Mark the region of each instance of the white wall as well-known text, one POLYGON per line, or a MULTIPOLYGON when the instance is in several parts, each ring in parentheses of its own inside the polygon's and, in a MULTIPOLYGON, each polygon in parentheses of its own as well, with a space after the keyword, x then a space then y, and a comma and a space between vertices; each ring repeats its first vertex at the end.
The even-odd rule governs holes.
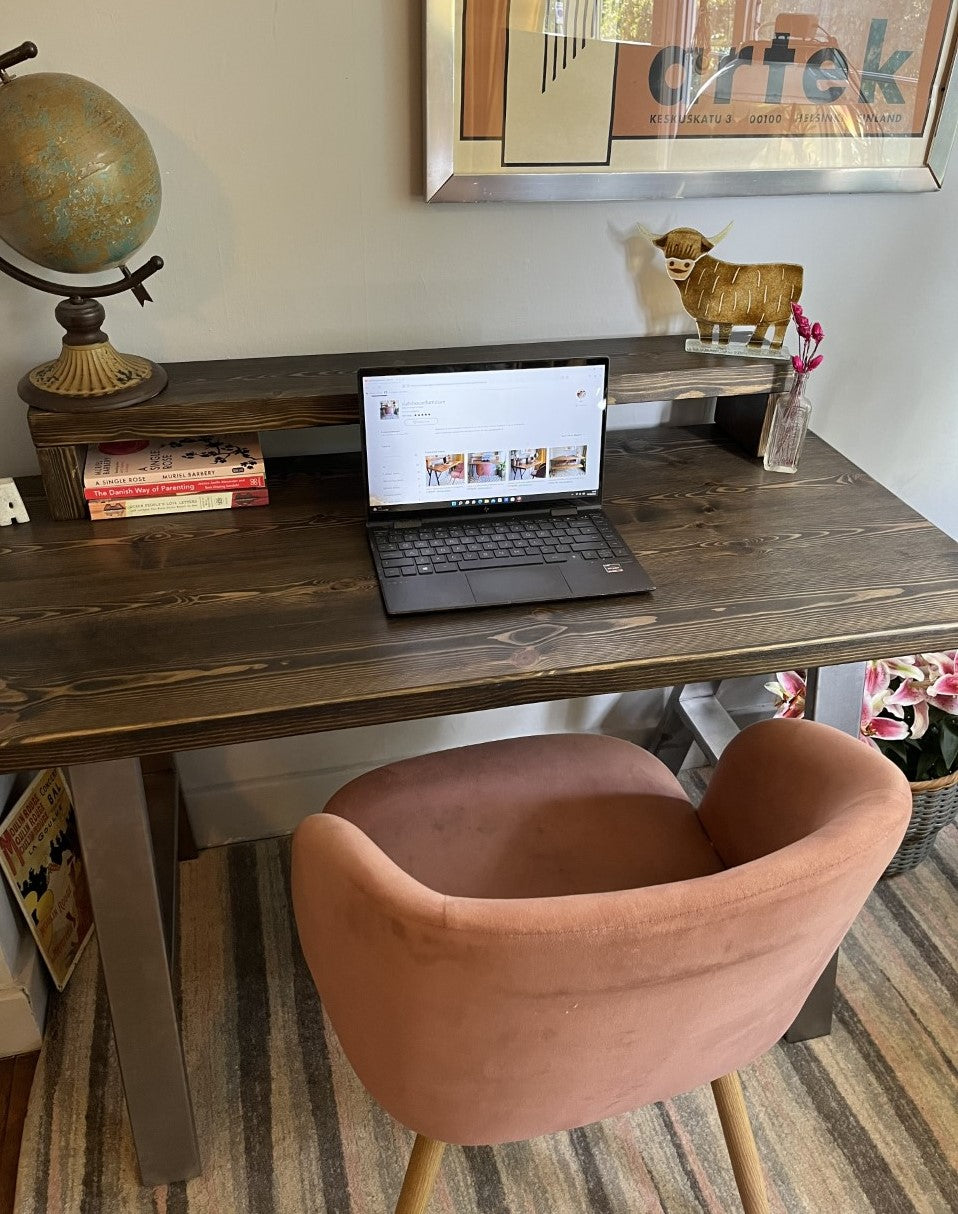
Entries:
MULTIPOLYGON (((950 321, 958 301, 957 164, 944 191, 938 194, 736 199, 660 204, 425 205, 421 200, 420 0, 163 0, 105 0, 79 7, 64 0, 4 0, 4 45, 31 38, 42 56, 26 69, 75 71, 115 92, 147 128, 162 166, 165 195, 161 224, 145 253, 161 252, 168 266, 153 282, 156 303, 142 312, 130 298, 110 304, 108 328, 117 344, 164 360, 641 333, 688 328, 674 289, 660 277, 637 293, 619 236, 639 220, 658 231, 679 222, 717 231, 732 217, 737 226, 723 248, 731 260, 782 255, 806 263, 806 306, 828 329, 827 360, 813 382, 816 427, 826 438, 949 532, 958 535, 958 481, 943 474, 942 457, 958 453, 958 411, 954 404, 958 351, 950 321)), ((0 463, 15 474, 34 467, 23 411, 13 388, 22 371, 59 345, 50 300, 7 280, 0 282, 0 383, 8 385, 0 406, 0 463)))
MULTIPOLYGON (((163 0, 104 0, 80 7, 65 0, 4 0, 3 47, 31 38, 42 56, 25 70, 62 70, 89 77, 123 99, 148 131, 163 170, 164 206, 158 230, 143 254, 161 253, 168 265, 150 284, 156 303, 142 311, 128 298, 109 304, 107 329, 117 346, 164 360, 622 335, 688 330, 676 293, 642 244, 622 239, 637 221, 660 231, 679 223, 715 231, 736 220, 723 252, 732 261, 778 257, 805 262, 807 310, 827 328, 826 361, 813 380, 814 426, 825 438, 951 534, 958 535, 958 410, 954 385, 958 356, 950 319, 958 303, 958 243, 954 240, 958 162, 944 190, 937 194, 728 199, 662 204, 425 205, 421 200, 420 0, 163 0)), ((55 352, 60 338, 49 299, 5 279, 0 287, 0 475, 29 473, 36 466, 15 384, 25 368, 55 352)), ((309 762, 322 766, 320 739, 309 762)))

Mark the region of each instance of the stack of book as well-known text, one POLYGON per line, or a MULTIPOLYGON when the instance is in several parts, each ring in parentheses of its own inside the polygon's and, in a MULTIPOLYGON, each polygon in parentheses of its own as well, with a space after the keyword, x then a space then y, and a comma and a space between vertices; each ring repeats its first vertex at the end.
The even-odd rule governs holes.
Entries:
POLYGON ((84 470, 84 493, 93 520, 264 505, 268 503, 263 456, 257 433, 169 440, 130 440, 89 445, 84 470))

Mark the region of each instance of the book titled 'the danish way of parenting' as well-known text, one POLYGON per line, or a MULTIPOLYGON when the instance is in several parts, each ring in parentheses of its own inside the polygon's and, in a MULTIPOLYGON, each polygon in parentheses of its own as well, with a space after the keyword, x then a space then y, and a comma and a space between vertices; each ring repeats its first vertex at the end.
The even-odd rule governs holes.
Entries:
POLYGON ((204 493, 176 493, 157 496, 125 498, 87 502, 91 519, 129 518, 174 513, 230 509, 267 505, 269 501, 268 489, 241 489, 235 491, 204 493))
POLYGON ((257 433, 223 435, 167 440, 127 440, 88 445, 84 470, 84 496, 89 502, 183 493, 214 493, 266 488, 265 465, 257 433))
POLYGON ((62 770, 52 767, 39 772, 0 824, 0 863, 36 942, 40 953, 58 990, 63 990, 93 929, 92 909, 79 843, 75 811, 62 770))

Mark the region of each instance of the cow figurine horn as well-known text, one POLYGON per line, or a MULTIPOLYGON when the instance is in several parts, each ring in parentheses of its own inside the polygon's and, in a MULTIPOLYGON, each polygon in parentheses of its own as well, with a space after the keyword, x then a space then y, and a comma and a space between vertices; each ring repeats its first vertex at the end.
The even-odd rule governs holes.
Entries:
POLYGON ((729 234, 735 221, 731 221, 722 231, 710 239, 710 243, 713 248, 729 234))
POLYGON ((662 235, 658 235, 652 232, 641 224, 636 224, 636 228, 648 241, 654 245, 658 241, 663 239, 662 235))

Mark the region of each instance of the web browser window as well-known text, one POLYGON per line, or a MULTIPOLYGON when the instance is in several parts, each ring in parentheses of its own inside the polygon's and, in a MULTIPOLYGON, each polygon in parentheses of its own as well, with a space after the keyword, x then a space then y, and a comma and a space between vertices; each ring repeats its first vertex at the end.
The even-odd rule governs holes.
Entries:
POLYGON ((602 362, 571 365, 474 369, 363 375, 362 380, 366 462, 370 513, 436 507, 503 506, 556 497, 594 497, 599 493, 606 398, 606 363, 602 362))

